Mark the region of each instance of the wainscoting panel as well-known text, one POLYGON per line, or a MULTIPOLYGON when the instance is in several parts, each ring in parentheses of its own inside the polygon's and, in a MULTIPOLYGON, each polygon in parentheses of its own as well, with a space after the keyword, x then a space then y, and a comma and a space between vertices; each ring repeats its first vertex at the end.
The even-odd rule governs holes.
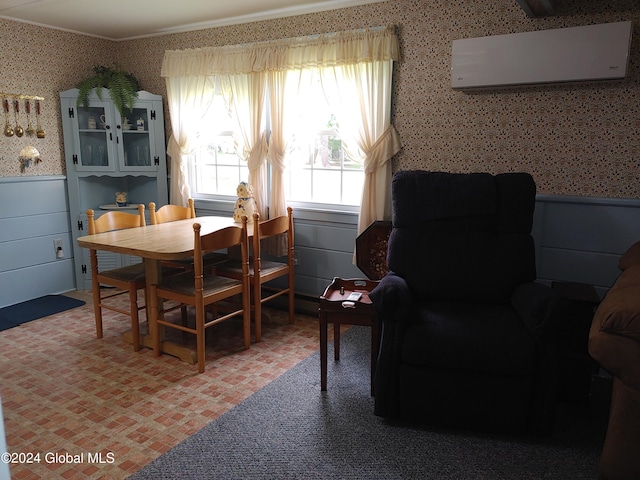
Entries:
MULTIPOLYGON (((295 256, 298 262, 295 273, 296 279, 296 294, 318 298, 334 277, 351 278, 363 278, 362 272, 352 263, 355 245, 357 218, 357 214, 350 212, 332 212, 302 208, 294 208, 295 256)), ((231 216, 233 209, 233 202, 225 202, 201 200, 196 200, 196 216, 214 215, 231 216)), ((277 284, 282 282, 273 282, 277 284)))
POLYGON ((0 308, 48 294, 61 293, 75 289, 73 269, 73 253, 66 190, 66 181, 64 176, 42 177, 32 176, 0 178, 0 257, 3 261, 0 265, 0 308), (58 239, 62 241, 64 259, 57 259, 53 241, 58 239))
POLYGON ((620 256, 634 243, 640 239, 640 200, 632 199, 605 199, 543 195, 537 197, 534 227, 534 237, 536 241, 538 265, 538 277, 540 281, 549 282, 556 280, 578 282, 594 285, 602 297, 620 273, 617 266, 620 256))
POLYGON ((71 249, 71 235, 67 232, 62 233, 48 234, 34 237, 26 237, 17 241, 4 242, 0 244, 0 255, 3 259, 2 266, 3 270, 18 270, 25 267, 33 267, 51 262, 56 263, 64 262, 64 260, 69 260, 73 257, 71 249), (54 240, 62 240, 64 259, 57 259, 54 247, 54 240))
MULTIPOLYGON (((640 239, 640 199, 607 199, 544 195, 537 195, 533 232, 537 251, 538 281, 549 284, 553 281, 570 281, 594 285, 600 295, 604 295, 619 274, 617 264, 620 257, 632 244, 640 239)), ((295 251, 299 264, 296 268, 296 289, 298 294, 316 297, 320 295, 333 277, 352 278, 364 276, 352 262, 356 233, 357 214, 349 212, 333 212, 296 208, 294 212, 296 244, 295 251)), ((199 200, 196 205, 198 215, 231 215, 233 203, 210 202, 199 200)))
MULTIPOLYGON (((0 307, 48 294, 59 293, 74 289, 73 256, 64 176, 0 178, 0 307), (56 261, 53 239, 62 239, 65 258, 56 261)), ((632 199, 624 200, 538 195, 533 232, 536 241, 539 281, 549 283, 555 280, 580 282, 595 285, 602 296, 618 275, 617 262, 626 249, 640 238, 640 200, 632 199)), ((298 294, 317 298, 334 277, 352 278, 364 276, 352 262, 356 231, 356 214, 351 212, 330 212, 310 209, 296 208, 294 212, 296 241, 296 289, 298 294)), ((197 200, 196 205, 198 215, 231 215, 234 203, 197 200)))
POLYGON ((363 278, 363 274, 353 263, 356 229, 355 225, 345 229, 344 225, 301 219, 295 224, 296 243, 295 250, 298 263, 296 270, 296 289, 299 294, 319 297, 334 277, 351 278, 363 278))
POLYGON ((552 248, 543 248, 539 249, 538 275, 540 280, 559 280, 583 283, 594 285, 599 291, 604 292, 615 280, 620 272, 617 267, 619 255, 552 248))
POLYGON ((19 240, 26 238, 31 238, 49 234, 68 233, 69 224, 67 211, 63 211, 46 214, 31 215, 9 218, 0 218, 0 242, 5 242, 19 240))

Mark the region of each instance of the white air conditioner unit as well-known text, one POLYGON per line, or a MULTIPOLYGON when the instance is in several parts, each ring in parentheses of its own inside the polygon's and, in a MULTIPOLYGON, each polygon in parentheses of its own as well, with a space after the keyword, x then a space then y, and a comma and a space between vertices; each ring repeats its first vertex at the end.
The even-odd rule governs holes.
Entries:
POLYGON ((632 32, 632 21, 621 22, 475 38, 454 40, 452 48, 452 89, 472 89, 548 83, 620 79, 626 77, 632 32))

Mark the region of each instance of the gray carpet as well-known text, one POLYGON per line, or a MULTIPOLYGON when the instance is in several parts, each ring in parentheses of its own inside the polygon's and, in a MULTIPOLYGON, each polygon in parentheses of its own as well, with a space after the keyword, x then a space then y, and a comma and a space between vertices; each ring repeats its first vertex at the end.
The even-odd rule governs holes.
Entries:
POLYGON ((596 469, 606 423, 607 384, 596 385, 591 413, 575 407, 559 407, 555 433, 547 438, 519 438, 415 427, 388 422, 373 415, 373 401, 369 394, 369 331, 364 327, 352 327, 341 339, 341 361, 335 364, 329 351, 328 392, 320 392, 319 352, 317 352, 225 414, 135 474, 129 479, 289 479, 506 479, 513 480, 560 479, 573 480, 597 478, 596 469))

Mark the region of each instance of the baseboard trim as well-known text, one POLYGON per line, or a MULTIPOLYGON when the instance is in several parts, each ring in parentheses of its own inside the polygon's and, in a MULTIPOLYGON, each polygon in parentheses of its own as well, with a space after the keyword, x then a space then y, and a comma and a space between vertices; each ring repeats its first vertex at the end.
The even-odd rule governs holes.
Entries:
MULTIPOLYGON (((299 313, 313 316, 317 316, 319 305, 319 298, 303 294, 294 294, 294 307, 296 312, 299 313)), ((286 310, 288 309, 288 299, 286 295, 282 295, 268 302, 268 305, 279 309, 286 310)), ((266 291, 271 289, 263 287, 266 291)))

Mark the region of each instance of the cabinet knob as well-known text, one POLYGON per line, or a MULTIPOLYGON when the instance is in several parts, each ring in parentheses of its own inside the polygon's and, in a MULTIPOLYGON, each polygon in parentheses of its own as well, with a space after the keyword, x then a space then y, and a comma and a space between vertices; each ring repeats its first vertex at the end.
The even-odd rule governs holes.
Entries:
POLYGON ((110 125, 106 124, 108 125, 105 125, 105 129, 108 130, 111 128, 110 125))

